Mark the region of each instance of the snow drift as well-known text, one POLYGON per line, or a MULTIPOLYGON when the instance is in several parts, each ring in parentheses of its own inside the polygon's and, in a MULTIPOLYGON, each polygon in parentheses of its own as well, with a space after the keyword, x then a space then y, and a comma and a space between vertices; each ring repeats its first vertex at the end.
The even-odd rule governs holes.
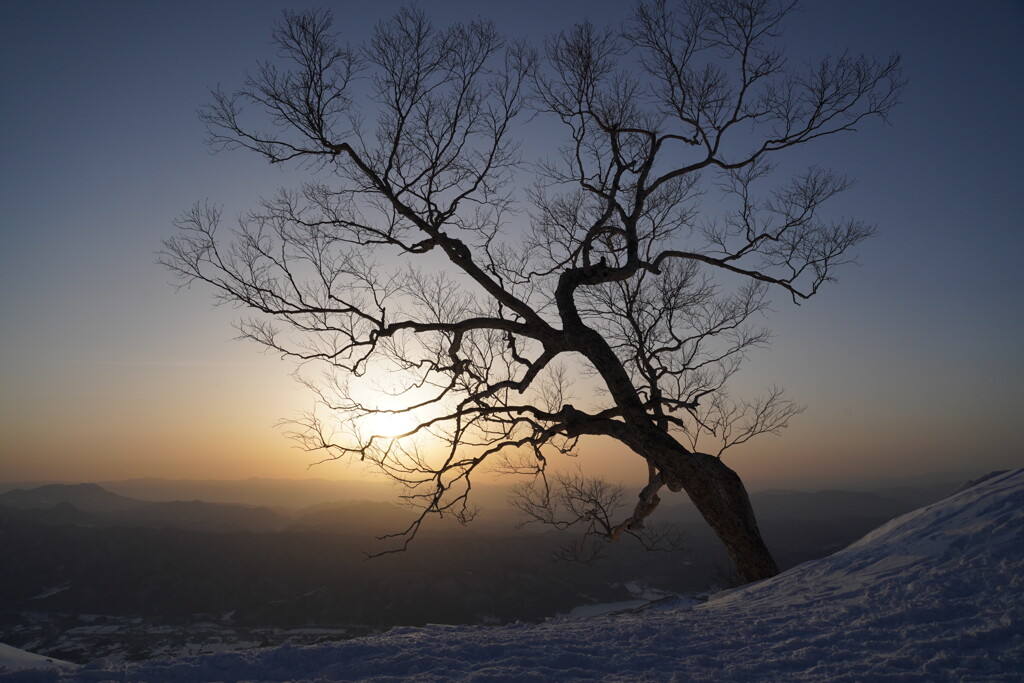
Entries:
POLYGON ((639 610, 582 620, 554 620, 541 624, 497 627, 439 626, 394 629, 386 634, 323 646, 275 648, 119 665, 98 661, 82 667, 7 670, 0 679, 164 681, 245 680, 416 681, 638 681, 875 681, 1020 681, 1024 663, 1024 470, 996 475, 938 503, 896 518, 837 554, 798 566, 772 579, 718 595, 697 607, 687 600, 663 601, 639 610))

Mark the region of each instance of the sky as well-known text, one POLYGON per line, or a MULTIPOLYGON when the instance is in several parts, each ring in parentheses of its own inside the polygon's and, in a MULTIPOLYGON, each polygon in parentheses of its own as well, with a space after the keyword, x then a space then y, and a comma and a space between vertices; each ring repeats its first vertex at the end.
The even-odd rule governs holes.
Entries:
MULTIPOLYGON (((195 289, 175 293, 170 275, 154 262, 162 240, 172 235, 172 219, 198 200, 210 199, 234 216, 280 187, 296 187, 304 178, 301 170, 272 168, 245 152, 210 154, 195 112, 215 84, 231 88, 263 56, 282 2, 175 2, 22 2, 6 4, 0 34, 3 106, 0 110, 0 239, 0 481, 89 481, 147 477, 230 479, 259 477, 352 479, 366 476, 360 467, 336 462, 309 468, 310 456, 295 449, 274 423, 311 407, 313 399, 290 378, 291 366, 233 338, 233 309, 213 307, 208 293, 195 289)), ((726 456, 751 488, 830 486, 1017 467, 1024 463, 1021 409, 1024 271, 1019 263, 1024 237, 1018 203, 1024 183, 1024 134, 1018 120, 1024 105, 1024 6, 1017 2, 829 2, 811 2, 786 25, 785 46, 794 60, 842 52, 903 55, 908 88, 889 122, 807 149, 807 161, 835 167, 858 181, 832 208, 878 225, 878 235, 860 249, 859 265, 840 273, 840 281, 800 308, 778 295, 769 324, 775 333, 773 346, 754 353, 741 380, 755 389, 775 383, 808 409, 779 437, 763 437, 726 456)), ((421 2, 437 24, 483 14, 508 33, 538 39, 585 17, 597 22, 621 20, 621 2, 481 2, 421 2)), ((401 2, 331 4, 343 35, 356 44, 401 2)), ((643 472, 637 457, 604 444, 594 444, 590 458, 627 482, 643 472)))

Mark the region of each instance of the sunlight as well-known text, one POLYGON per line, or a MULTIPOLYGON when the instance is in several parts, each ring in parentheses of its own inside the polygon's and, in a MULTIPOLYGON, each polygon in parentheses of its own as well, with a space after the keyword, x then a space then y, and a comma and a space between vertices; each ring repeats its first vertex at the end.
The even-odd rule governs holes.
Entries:
POLYGON ((393 439, 412 430, 417 424, 417 418, 412 413, 396 413, 382 412, 363 416, 360 420, 360 425, 366 435, 373 435, 393 439))

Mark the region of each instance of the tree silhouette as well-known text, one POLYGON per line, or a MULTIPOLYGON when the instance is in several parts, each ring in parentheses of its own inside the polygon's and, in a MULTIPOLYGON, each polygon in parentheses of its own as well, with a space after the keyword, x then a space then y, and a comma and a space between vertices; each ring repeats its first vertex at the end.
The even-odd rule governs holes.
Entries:
POLYGON ((469 518, 472 475, 485 463, 536 478, 520 499, 537 520, 555 520, 541 510, 572 499, 572 489, 602 493, 590 483, 565 478, 553 492, 543 475, 552 455, 579 453, 581 436, 614 439, 644 460, 650 477, 629 519, 590 529, 609 538, 642 529, 662 490, 685 491, 719 536, 744 581, 762 579, 779 571, 759 533, 744 485, 721 458, 723 449, 781 429, 799 409, 776 389, 750 401, 733 401, 725 389, 748 351, 769 341, 768 331, 751 323, 764 312, 773 288, 799 302, 817 293, 873 229, 857 220, 828 221, 819 208, 850 185, 842 175, 818 166, 779 181, 771 159, 776 152, 853 130, 868 118, 885 118, 901 92, 899 60, 844 56, 792 68, 777 45, 781 22, 794 6, 761 0, 642 1, 622 28, 602 28, 584 21, 537 48, 505 38, 486 20, 437 29, 419 9, 407 8, 377 26, 367 43, 354 48, 338 42, 329 12, 286 13, 274 33, 277 56, 258 65, 234 94, 216 90, 202 113, 213 149, 248 148, 273 163, 295 162, 309 169, 309 183, 264 200, 223 236, 221 209, 201 203, 181 217, 160 258, 186 284, 203 281, 222 299, 253 312, 238 324, 243 336, 300 362, 321 407, 295 422, 294 436, 325 459, 358 457, 405 485, 423 513, 402 535, 406 546, 429 513, 469 518), (539 163, 524 161, 521 142, 559 126, 564 142, 539 163), (380 427, 385 416, 403 417, 404 427, 380 427))

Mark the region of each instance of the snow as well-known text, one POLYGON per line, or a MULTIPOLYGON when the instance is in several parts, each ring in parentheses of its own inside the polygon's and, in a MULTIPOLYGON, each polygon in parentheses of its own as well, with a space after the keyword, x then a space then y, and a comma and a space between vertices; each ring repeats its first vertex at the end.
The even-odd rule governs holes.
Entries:
MULTIPOLYGON (((586 619, 608 614, 630 611, 650 606, 660 601, 679 597, 654 588, 635 582, 629 582, 624 586, 633 599, 629 600, 611 603, 586 604, 572 608, 566 616, 571 619, 586 619)), ((701 601, 695 599, 690 599, 693 605, 701 601)), ((673 602, 678 605, 684 604, 677 599, 673 602)))
POLYGON ((647 604, 648 601, 638 599, 611 603, 604 603, 578 606, 572 609, 567 616, 573 619, 582 619, 639 608, 647 604))
POLYGON ((36 670, 46 670, 57 669, 61 667, 75 668, 75 664, 31 653, 0 643, 0 672, 14 672, 36 670))
MULTIPOLYGON (((945 500, 897 518, 834 555, 798 566, 772 579, 716 595, 701 605, 685 599, 662 599, 647 608, 589 618, 563 618, 536 625, 480 626, 436 626, 394 629, 385 634, 325 645, 281 647, 121 664, 99 661, 74 669, 39 670, 32 680, 280 681, 284 680, 541 682, 552 681, 1024 681, 1024 469, 994 476, 945 500)), ((0 679, 24 676, 24 666, 0 679)))
POLYGON ((46 590, 32 598, 33 600, 44 599, 60 593, 70 588, 71 584, 68 582, 61 585, 46 590))

